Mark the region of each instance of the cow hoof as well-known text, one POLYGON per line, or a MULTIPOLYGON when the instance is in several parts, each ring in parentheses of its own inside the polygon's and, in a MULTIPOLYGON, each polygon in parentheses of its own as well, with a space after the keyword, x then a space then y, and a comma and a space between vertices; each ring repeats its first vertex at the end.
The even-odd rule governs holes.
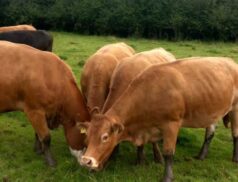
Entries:
POLYGON ((237 164, 238 164, 238 158, 233 158, 232 161, 237 164))
POLYGON ((47 165, 51 167, 56 167, 57 163, 55 159, 51 156, 45 156, 45 160, 47 165))
POLYGON ((46 159, 46 164, 51 167, 56 167, 57 163, 56 160, 55 160, 51 158, 52 159, 46 159))
POLYGON ((135 165, 144 165, 146 163, 143 161, 137 161, 136 159, 135 165))
POLYGON ((40 144, 36 142, 33 149, 36 154, 40 155, 44 153, 40 144))
POLYGON ((42 149, 38 148, 34 148, 34 152, 38 155, 42 155, 43 153, 42 149))
POLYGON ((205 156, 198 155, 198 156, 193 157, 195 158, 195 159, 203 161, 205 158, 205 156))
POLYGON ((157 158, 155 158, 154 161, 155 163, 160 164, 164 164, 164 163, 163 159, 157 158))
POLYGON ((154 155, 154 162, 160 164, 164 164, 164 161, 163 156, 158 154, 159 155, 154 155))
POLYGON ((3 176, 2 182, 9 182, 9 178, 6 176, 4 178, 3 176))
POLYGON ((148 163, 146 160, 147 159, 138 159, 135 161, 135 165, 144 165, 148 163))
POLYGON ((172 178, 168 177, 164 177, 162 181, 163 182, 172 182, 173 181, 172 178))

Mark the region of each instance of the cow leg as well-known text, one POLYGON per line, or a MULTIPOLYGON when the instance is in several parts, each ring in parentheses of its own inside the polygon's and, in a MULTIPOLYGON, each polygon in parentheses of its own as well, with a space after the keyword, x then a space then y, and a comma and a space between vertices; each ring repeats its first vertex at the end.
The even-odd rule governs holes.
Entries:
POLYGON ((206 129, 205 137, 203 145, 198 155, 198 156, 195 157, 200 160, 204 160, 206 157, 208 153, 209 146, 214 136, 216 125, 214 125, 216 124, 212 125, 207 128, 206 129))
POLYGON ((173 172, 172 168, 173 162, 173 157, 175 152, 177 137, 180 126, 180 123, 175 121, 171 122, 168 122, 164 127, 162 131, 163 133, 163 153, 165 164, 163 180, 163 182, 171 182, 173 179, 173 172))
POLYGON ((233 141, 233 154, 232 161, 236 163, 238 163, 238 108, 237 108, 238 106, 236 106, 236 110, 229 113, 229 115, 231 122, 231 126, 233 141))
POLYGON ((163 157, 159 148, 158 143, 154 142, 153 144, 152 142, 153 150, 154 160, 156 163, 160 163, 163 164, 163 157))
POLYGON ((144 145, 140 145, 142 146, 138 146, 137 149, 137 155, 136 164, 139 165, 146 163, 145 162, 144 147, 144 145))
POLYGON ((56 164, 56 162, 52 156, 51 152, 50 151, 50 143, 51 139, 49 131, 45 117, 45 113, 43 111, 39 110, 31 110, 25 109, 25 112, 31 122, 32 125, 40 140, 43 152, 46 162, 49 166, 55 166, 56 164))
POLYGON ((43 151, 41 143, 37 134, 36 132, 35 135, 35 139, 34 150, 37 154, 41 155, 39 154, 43 154, 43 151))

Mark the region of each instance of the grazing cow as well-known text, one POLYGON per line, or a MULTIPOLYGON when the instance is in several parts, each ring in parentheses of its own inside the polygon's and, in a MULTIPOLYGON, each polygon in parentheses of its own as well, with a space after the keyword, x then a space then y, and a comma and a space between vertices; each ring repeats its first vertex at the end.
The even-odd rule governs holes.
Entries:
POLYGON ((53 37, 47 32, 43 30, 35 30, 37 31, 29 30, 21 30, 17 31, 13 31, 0 33, 0 40, 10 41, 11 42, 25 44, 31 46, 40 50, 47 51, 52 51, 53 41, 53 37))
POLYGON ((219 118, 225 116, 228 112, 231 116, 231 125, 234 144, 233 157, 234 162, 238 162, 238 114, 237 110, 238 106, 238 66, 231 58, 213 57, 205 58, 193 58, 182 61, 160 65, 152 65, 135 78, 128 88, 106 113, 93 116, 91 122, 79 123, 79 127, 86 129, 87 135, 86 139, 88 148, 82 157, 80 163, 92 169, 98 170, 102 168, 104 163, 116 145, 123 140, 127 140, 132 142, 138 146, 148 142, 154 142, 162 138, 163 140, 163 151, 165 163, 165 169, 163 181, 168 182, 172 181, 173 176, 172 165, 173 157, 175 150, 177 137, 180 127, 201 128, 206 128, 217 122, 219 118))
POLYGON ((109 44, 101 48, 87 60, 83 68, 81 79, 81 84, 82 92, 84 96, 90 111, 93 115, 94 110, 101 110, 106 99, 109 90, 109 86, 111 77, 113 71, 117 65, 123 58, 133 56, 134 52, 133 48, 124 43, 117 43, 113 44, 109 44))
POLYGON ((0 27, 0 32, 17 31, 20 30, 33 30, 33 31, 37 29, 31 25, 17 25, 15 26, 10 26, 0 27))
POLYGON ((83 121, 90 119, 88 111, 82 95, 76 84, 76 82, 71 70, 62 60, 52 53, 38 50, 29 46, 22 44, 17 44, 6 41, 0 41, 0 59, 1 63, 0 70, 0 112, 14 111, 18 110, 24 112, 30 121, 36 133, 35 150, 40 153, 43 152, 48 165, 53 166, 56 164, 50 151, 50 134, 48 128, 52 129, 58 127, 59 125, 63 125, 67 142, 70 148, 71 152, 79 158, 84 145, 85 134, 83 136, 76 125, 78 120, 83 121))
MULTIPOLYGON (((174 56, 173 55, 162 48, 158 48, 152 50, 139 53, 127 58, 126 58, 121 62, 119 64, 115 69, 112 76, 111 80, 109 93, 105 103, 102 110, 102 113, 105 113, 120 96, 126 89, 132 80, 141 72, 149 66, 153 64, 160 64, 165 63, 172 62, 176 60, 174 56)), ((160 152, 159 149, 157 142, 156 141, 153 145, 154 160, 157 162, 162 163, 163 160, 160 152)), ((137 148, 137 163, 139 164, 144 162, 143 145, 137 148)))

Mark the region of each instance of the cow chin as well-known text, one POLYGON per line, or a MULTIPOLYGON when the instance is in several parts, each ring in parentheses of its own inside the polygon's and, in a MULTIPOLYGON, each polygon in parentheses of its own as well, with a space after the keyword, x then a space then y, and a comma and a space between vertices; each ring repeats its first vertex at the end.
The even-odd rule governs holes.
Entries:
POLYGON ((82 150, 78 150, 72 149, 70 146, 69 148, 71 153, 75 158, 76 156, 76 158, 79 164, 80 162, 82 157, 86 150, 86 148, 85 148, 82 150))

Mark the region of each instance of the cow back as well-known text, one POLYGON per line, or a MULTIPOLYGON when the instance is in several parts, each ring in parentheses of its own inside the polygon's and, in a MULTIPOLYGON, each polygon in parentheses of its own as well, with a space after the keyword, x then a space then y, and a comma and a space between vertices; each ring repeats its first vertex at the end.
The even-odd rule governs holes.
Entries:
POLYGON ((101 110, 102 107, 108 94, 110 81, 113 71, 117 65, 122 59, 123 58, 130 56, 134 53, 134 50, 129 46, 124 43, 118 43, 114 44, 110 44, 105 46, 101 48, 87 60, 82 71, 81 82, 82 91, 86 100, 87 100, 87 104, 91 111, 94 107, 98 107, 101 110))
POLYGON ((126 58, 121 62, 119 64, 115 69, 112 76, 109 93, 104 106, 103 108, 103 112, 106 112, 119 97, 125 90, 134 78, 141 72, 148 67, 154 64, 161 64, 175 61, 176 60, 174 56, 173 55, 162 48, 158 48, 148 51, 143 51, 145 52, 138 53, 130 57, 126 58))
POLYGON ((31 25, 17 25, 15 26, 10 26, 0 27, 0 32, 17 31, 20 30, 31 30, 35 31, 37 29, 31 25))

